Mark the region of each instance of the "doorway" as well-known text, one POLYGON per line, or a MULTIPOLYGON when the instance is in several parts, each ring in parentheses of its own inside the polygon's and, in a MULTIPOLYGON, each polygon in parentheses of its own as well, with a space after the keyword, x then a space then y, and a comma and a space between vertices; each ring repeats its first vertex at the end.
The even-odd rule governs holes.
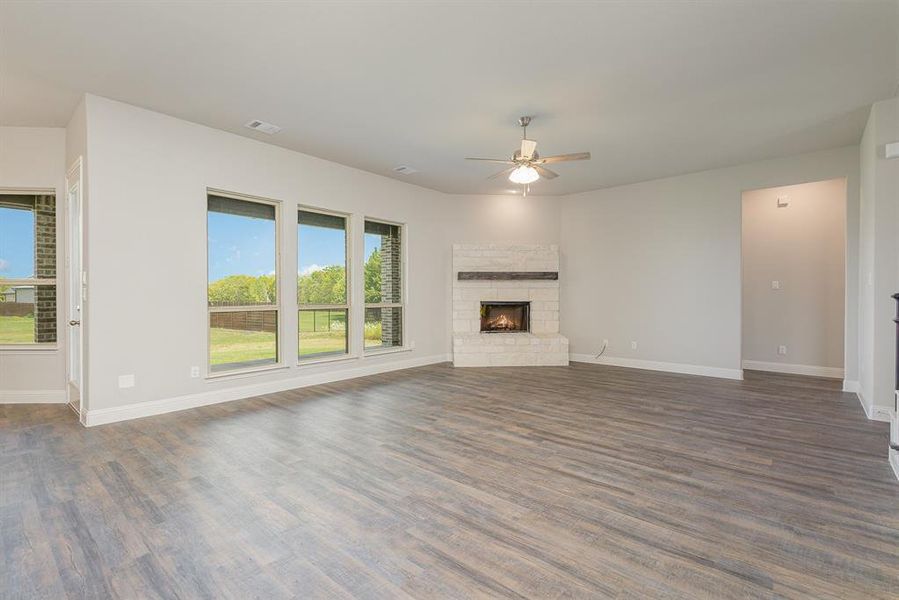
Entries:
POLYGON ((69 405, 78 415, 83 424, 85 420, 85 404, 83 378, 83 304, 85 297, 85 275, 83 269, 83 212, 82 199, 83 176, 82 161, 80 157, 66 174, 66 202, 68 251, 66 256, 68 292, 67 313, 67 397, 69 405))
POLYGON ((847 179, 842 178, 829 180, 743 192, 742 204, 742 365, 744 369, 843 379, 844 375, 846 283, 846 233, 847 179))

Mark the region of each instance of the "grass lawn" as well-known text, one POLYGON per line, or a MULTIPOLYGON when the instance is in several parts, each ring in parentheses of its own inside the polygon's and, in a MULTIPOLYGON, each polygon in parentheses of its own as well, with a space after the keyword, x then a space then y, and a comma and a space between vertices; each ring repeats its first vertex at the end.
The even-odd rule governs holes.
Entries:
MULTIPOLYGON (((218 328, 212 328, 210 334, 210 363, 214 371, 216 366, 276 362, 276 337, 274 333, 218 328)), ((301 311, 299 313, 299 328, 298 337, 300 358, 313 355, 346 352, 345 312, 341 311, 315 310, 301 311)), ((369 348, 382 345, 380 322, 366 324, 364 331, 364 347, 369 348)))
POLYGON ((0 344, 29 344, 34 342, 34 320, 33 316, 0 316, 0 344))
POLYGON ((248 331, 220 328, 211 328, 210 333, 210 364, 214 367, 218 365, 237 363, 267 362, 276 362, 277 358, 276 345, 276 335, 272 333, 253 331, 248 331))

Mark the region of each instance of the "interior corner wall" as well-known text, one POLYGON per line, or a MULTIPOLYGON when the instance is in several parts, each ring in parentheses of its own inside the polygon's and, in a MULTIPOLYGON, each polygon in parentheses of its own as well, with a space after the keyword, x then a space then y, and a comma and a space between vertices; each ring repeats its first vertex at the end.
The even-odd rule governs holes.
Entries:
POLYGON ((663 364, 675 371, 738 373, 741 368, 741 193, 748 190, 846 177, 848 181, 847 214, 845 360, 846 379, 857 379, 858 176, 859 147, 852 146, 576 194, 561 199, 562 301, 562 333, 570 338, 572 357, 589 360, 600 351, 604 339, 610 340, 603 359, 663 364))
POLYGON ((861 258, 859 277, 860 300, 859 305, 860 393, 863 404, 872 418, 887 418, 894 403, 895 369, 895 327, 891 320, 895 315, 895 303, 890 295, 899 292, 899 159, 885 159, 884 144, 899 141, 899 97, 877 103, 872 106, 860 146, 860 162, 861 182, 860 186, 861 258))
POLYGON ((847 179, 841 178, 744 192, 742 204, 742 358, 744 367, 763 370, 792 369, 796 373, 842 378, 844 355, 846 216, 847 179), (779 346, 785 346, 786 354, 779 354, 779 346))
POLYGON ((57 286, 57 347, 53 349, 37 349, 5 350, 0 353, 0 402, 65 402, 65 349, 66 329, 64 325, 65 289, 63 276, 65 240, 64 218, 65 158, 66 131, 61 128, 27 127, 0 127, 0 188, 15 190, 32 189, 54 189, 57 197, 57 272, 60 277, 57 286))
MULTIPOLYGON (((535 244, 558 244, 560 231, 559 196, 509 195, 443 195, 444 231, 443 245, 448 249, 454 244, 520 243, 535 244)), ((453 281, 452 255, 450 251, 442 265, 445 274, 445 325, 448 332, 452 330, 453 311, 452 307, 453 281)), ((447 344, 447 353, 452 351, 452 340, 450 335, 447 344)))

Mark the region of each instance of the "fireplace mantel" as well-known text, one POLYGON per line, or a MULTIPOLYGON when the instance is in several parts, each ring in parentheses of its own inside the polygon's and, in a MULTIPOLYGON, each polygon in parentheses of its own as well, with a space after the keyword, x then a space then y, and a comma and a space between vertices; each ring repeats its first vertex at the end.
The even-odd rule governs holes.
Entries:
POLYGON ((471 281, 475 280, 498 281, 512 281, 545 280, 553 281, 558 279, 559 275, 557 271, 459 271, 457 277, 459 281, 471 281))

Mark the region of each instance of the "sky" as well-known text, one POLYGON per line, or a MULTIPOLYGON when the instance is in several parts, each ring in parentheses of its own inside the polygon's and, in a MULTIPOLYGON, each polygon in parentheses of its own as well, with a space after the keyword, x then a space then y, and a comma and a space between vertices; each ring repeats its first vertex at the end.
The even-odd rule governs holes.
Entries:
POLYGON ((0 208, 0 278, 31 278, 34 274, 34 220, 33 211, 7 208, 0 208))
MULTIPOLYGON (((209 282, 231 275, 241 274, 255 276, 275 273, 275 221, 258 219, 215 212, 208 212, 209 282)), ((343 265, 345 254, 344 232, 340 230, 306 225, 298 225, 298 274, 307 274, 330 265, 343 265)), ((364 249, 365 260, 375 248, 380 248, 380 236, 366 233, 364 249)), ((0 242, 0 251, 4 247, 0 242)))

